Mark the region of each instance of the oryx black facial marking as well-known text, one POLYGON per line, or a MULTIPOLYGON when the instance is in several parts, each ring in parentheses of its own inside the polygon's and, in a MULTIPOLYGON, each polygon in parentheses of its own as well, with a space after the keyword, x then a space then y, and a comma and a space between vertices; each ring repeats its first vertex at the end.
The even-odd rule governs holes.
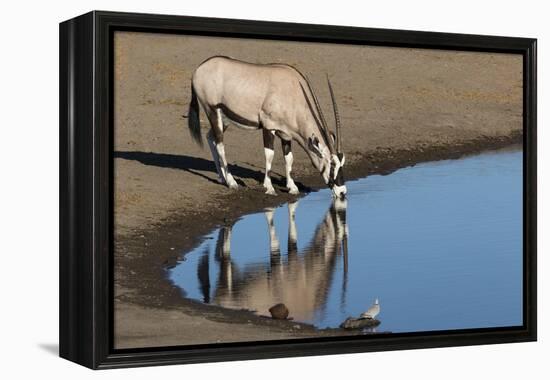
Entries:
POLYGON ((337 174, 335 178, 334 174, 336 167, 335 163, 331 163, 329 179, 329 183, 328 184, 331 189, 335 186, 341 186, 344 184, 343 177, 343 172, 342 168, 339 169, 337 174))
MULTIPOLYGON (((331 160, 331 165, 329 179, 330 177, 329 186, 329 187, 338 186, 343 186, 344 184, 343 168, 341 164, 339 168, 338 167, 338 171, 335 176, 336 166, 337 166, 335 162, 331 160)), ((338 156, 337 154, 338 159, 341 163, 343 159, 343 155, 339 154, 338 156)))

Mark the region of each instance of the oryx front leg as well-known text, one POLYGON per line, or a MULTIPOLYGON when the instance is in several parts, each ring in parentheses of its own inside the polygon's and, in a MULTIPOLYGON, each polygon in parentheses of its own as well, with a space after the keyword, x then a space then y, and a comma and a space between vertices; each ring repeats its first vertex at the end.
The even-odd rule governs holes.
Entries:
POLYGON ((266 194, 273 195, 277 195, 273 186, 269 175, 271 170, 274 153, 274 132, 269 130, 263 129, 263 136, 265 159, 265 175, 263 185, 266 190, 266 194))
POLYGON ((224 130, 223 123, 222 114, 220 109, 216 109, 216 113, 217 119, 214 133, 215 137, 215 148, 218 156, 219 162, 220 171, 223 178, 226 184, 232 189, 237 189, 238 185, 237 183, 229 171, 227 161, 225 155, 225 151, 223 141, 223 136, 224 130))
POLYGON ((298 188, 291 177, 292 166, 293 162, 293 154, 291 150, 291 141, 281 140, 282 147, 285 163, 285 171, 286 177, 287 183, 286 181, 286 186, 289 191, 289 193, 295 195, 299 194, 298 188))

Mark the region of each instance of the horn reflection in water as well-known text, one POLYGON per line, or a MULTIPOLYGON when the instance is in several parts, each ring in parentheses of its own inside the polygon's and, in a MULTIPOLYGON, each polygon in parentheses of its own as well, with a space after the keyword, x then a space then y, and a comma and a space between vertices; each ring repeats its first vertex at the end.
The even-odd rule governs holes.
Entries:
MULTIPOLYGON (((287 205, 288 224, 286 252, 281 252, 280 241, 280 231, 275 223, 274 217, 275 209, 267 209, 264 213, 267 224, 266 233, 269 243, 266 247, 259 246, 256 258, 259 262, 236 265, 233 261, 239 252, 231 252, 231 239, 234 226, 230 224, 219 229, 215 245, 215 266, 209 265, 204 253, 198 263, 198 278, 204 302, 231 308, 254 310, 259 314, 268 315, 268 308, 281 301, 288 307, 293 318, 300 321, 311 321, 316 313, 323 313, 331 287, 334 281, 337 264, 347 266, 347 250, 345 249, 348 231, 346 224, 346 200, 335 199, 315 229, 311 238, 302 250, 299 249, 296 216, 298 201, 287 205), (211 286, 209 282, 210 275, 205 275, 204 270, 218 273, 215 285, 211 286)), ((342 289, 345 294, 345 280, 342 289)))

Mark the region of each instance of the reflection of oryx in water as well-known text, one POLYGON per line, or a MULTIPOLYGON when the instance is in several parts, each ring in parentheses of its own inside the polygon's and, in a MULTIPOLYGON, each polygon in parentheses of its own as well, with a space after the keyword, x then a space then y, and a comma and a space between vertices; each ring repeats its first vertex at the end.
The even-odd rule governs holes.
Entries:
POLYGON ((341 148, 340 123, 337 106, 330 81, 328 83, 334 110, 336 127, 336 135, 330 131, 317 98, 310 83, 305 76, 292 66, 278 63, 274 64, 254 64, 216 55, 204 61, 194 72, 192 80, 192 97, 189 108, 188 125, 192 136, 196 142, 202 145, 202 137, 200 129, 199 104, 204 109, 211 126, 207 138, 216 167, 220 182, 232 188, 238 188, 237 183, 229 171, 223 141, 224 132, 230 124, 248 130, 262 130, 266 163, 264 185, 267 194, 276 194, 269 175, 274 154, 274 140, 276 135, 281 141, 286 167, 287 188, 291 194, 298 194, 298 189, 291 177, 293 158, 291 147, 292 141, 296 141, 307 153, 312 163, 320 173, 335 197, 344 197, 346 193, 343 176, 343 169, 345 158, 341 148))
POLYGON ((314 313, 320 311, 325 307, 338 260, 343 258, 344 274, 342 299, 344 299, 347 276, 347 244, 348 232, 346 222, 346 200, 335 199, 322 221, 318 225, 308 246, 300 253, 297 248, 298 233, 295 221, 297 202, 288 204, 289 229, 288 234, 288 253, 285 258, 281 254, 278 236, 273 220, 273 208, 265 211, 270 241, 269 251, 270 259, 270 266, 256 266, 238 269, 231 259, 230 245, 232 226, 227 226, 220 229, 216 246, 216 257, 220 270, 215 290, 210 295, 210 286, 208 276, 200 273, 208 272, 208 260, 203 266, 199 265, 199 279, 203 292, 204 301, 227 307, 255 310, 260 314, 266 314, 269 307, 278 302, 283 302, 289 308, 291 316, 299 320, 310 320, 314 313))

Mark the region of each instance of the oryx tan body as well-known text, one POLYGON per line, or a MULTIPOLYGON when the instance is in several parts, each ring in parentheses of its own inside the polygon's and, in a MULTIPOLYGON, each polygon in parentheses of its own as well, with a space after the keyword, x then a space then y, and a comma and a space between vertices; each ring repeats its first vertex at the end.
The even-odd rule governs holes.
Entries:
MULTIPOLYGON (((207 137, 221 182, 233 188, 238 186, 228 170, 223 143, 223 133, 229 125, 251 130, 262 130, 266 160, 266 172, 264 184, 268 193, 275 193, 269 177, 273 155, 274 136, 278 136, 282 142, 286 165, 287 185, 291 193, 299 192, 291 177, 292 156, 291 141, 296 141, 307 153, 313 164, 320 172, 327 184, 334 182, 335 178, 330 179, 331 167, 335 177, 344 160, 337 155, 336 148, 310 84, 300 72, 291 66, 283 64, 254 64, 217 56, 204 61, 195 71, 192 81, 192 99, 189 115, 189 127, 196 140, 201 143, 200 125, 198 121, 198 103, 202 106, 211 124, 211 129, 207 137)), ((341 196, 345 194, 345 187, 342 183, 337 190, 341 196)))

